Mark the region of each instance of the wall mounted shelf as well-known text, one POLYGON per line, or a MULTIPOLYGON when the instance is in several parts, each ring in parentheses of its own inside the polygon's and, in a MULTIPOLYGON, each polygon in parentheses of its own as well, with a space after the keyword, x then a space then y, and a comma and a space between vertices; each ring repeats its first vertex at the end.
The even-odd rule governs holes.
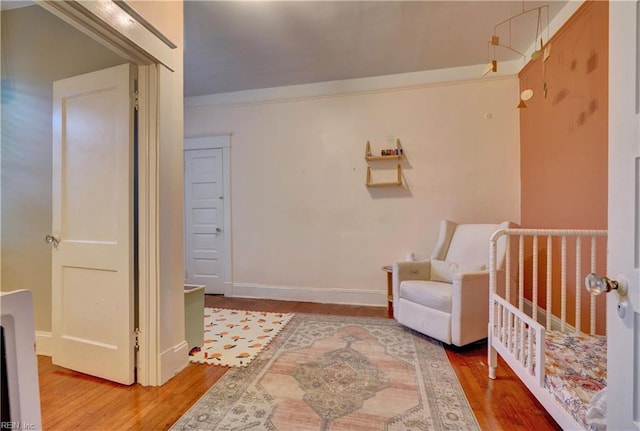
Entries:
MULTIPOLYGON (((370 141, 367 141, 365 151, 365 159, 367 162, 376 161, 374 162, 383 161, 398 161, 404 159, 404 152, 401 146, 400 140, 396 138, 396 147, 394 151, 395 154, 389 155, 382 155, 376 156, 372 155, 370 141)), ((372 182, 371 177, 371 166, 367 166, 367 176, 365 185, 368 187, 379 187, 402 186, 402 167, 400 163, 397 163, 397 180, 392 182, 372 182)))
POLYGON ((373 183, 371 180, 371 168, 367 165, 367 170, 366 187, 381 187, 398 186, 402 186, 402 169, 400 164, 397 164, 397 180, 394 182, 385 182, 373 183))
POLYGON ((396 139, 396 146, 397 154, 391 155, 382 155, 374 156, 371 152, 370 141, 367 141, 366 145, 365 154, 365 160, 368 161, 396 160, 399 160, 404 158, 403 150, 400 143, 400 139, 396 139))

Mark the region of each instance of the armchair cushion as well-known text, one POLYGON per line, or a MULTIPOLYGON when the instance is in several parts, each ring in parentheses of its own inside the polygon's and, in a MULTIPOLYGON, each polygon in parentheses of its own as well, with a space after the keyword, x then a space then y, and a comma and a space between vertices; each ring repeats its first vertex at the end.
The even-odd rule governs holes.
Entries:
POLYGON ((430 279, 433 281, 438 281, 447 283, 451 283, 455 274, 461 273, 481 271, 486 269, 486 264, 480 264, 458 263, 449 261, 445 261, 437 259, 431 259, 430 279))
POLYGON ((456 226, 454 235, 452 236, 446 256, 447 261, 466 263, 483 263, 488 264, 489 251, 488 246, 490 236, 502 225, 492 224, 460 224, 456 226))
POLYGON ((438 310, 444 313, 450 314, 452 309, 452 284, 434 281, 416 280, 406 280, 401 283, 399 292, 400 298, 423 306, 432 309, 438 310))

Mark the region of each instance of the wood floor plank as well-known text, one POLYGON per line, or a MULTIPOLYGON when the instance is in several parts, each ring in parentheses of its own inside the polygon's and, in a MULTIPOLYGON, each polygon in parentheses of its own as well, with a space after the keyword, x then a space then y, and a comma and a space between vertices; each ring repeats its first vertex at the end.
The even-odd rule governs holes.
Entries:
MULTIPOLYGON (((43 429, 48 430, 166 430, 218 380, 223 376, 228 368, 199 364, 191 364, 177 376, 161 387, 125 386, 92 377, 53 365, 49 357, 38 356, 43 429)), ((483 430, 529 430, 544 431, 561 429, 546 412, 505 364, 501 361, 497 371, 498 378, 494 381, 487 379, 486 342, 460 349, 446 348, 447 354, 480 425, 483 430)), ((366 317, 387 317, 387 308, 250 299, 228 298, 222 296, 206 295, 205 306, 260 311, 314 313, 366 317)))

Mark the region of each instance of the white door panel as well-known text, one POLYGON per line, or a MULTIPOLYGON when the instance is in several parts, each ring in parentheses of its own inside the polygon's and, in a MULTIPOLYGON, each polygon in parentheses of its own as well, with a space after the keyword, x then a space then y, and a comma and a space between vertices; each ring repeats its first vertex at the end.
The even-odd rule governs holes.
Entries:
POLYGON ((185 150, 185 217, 186 283, 191 284, 205 285, 205 292, 211 294, 215 293, 219 294, 224 293, 224 260, 225 256, 224 247, 224 195, 222 149, 217 149, 185 150))
POLYGON ((610 278, 627 280, 629 292, 626 298, 616 293, 609 293, 607 300, 608 367, 607 384, 607 430, 640 430, 640 275, 638 267, 640 259, 640 198, 639 194, 640 180, 640 119, 638 113, 640 101, 639 75, 640 37, 638 25, 640 14, 639 1, 610 1, 609 72, 609 153, 608 274, 610 278), (623 317, 618 316, 618 306, 621 300, 627 305, 623 317))
POLYGON ((88 374, 125 384, 134 383, 134 344, 133 340, 134 310, 133 253, 133 126, 133 115, 130 89, 134 71, 131 65, 127 64, 58 81, 53 84, 53 218, 52 235, 59 241, 52 254, 53 344, 53 363, 88 374))

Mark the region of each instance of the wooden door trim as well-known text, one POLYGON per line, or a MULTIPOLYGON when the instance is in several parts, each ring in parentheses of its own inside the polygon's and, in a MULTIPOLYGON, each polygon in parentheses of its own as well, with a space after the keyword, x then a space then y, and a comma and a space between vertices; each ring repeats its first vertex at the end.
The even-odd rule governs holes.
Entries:
POLYGON ((158 216, 159 210, 159 173, 157 121, 158 75, 157 65, 138 66, 138 173, 138 304, 138 327, 137 382, 144 386, 161 384, 159 354, 160 350, 159 341, 159 230, 158 216))
POLYGON ((106 46, 114 52, 138 65, 145 64, 162 63, 172 71, 176 69, 172 52, 176 45, 166 43, 169 39, 156 29, 160 36, 150 31, 149 27, 154 27, 139 14, 133 16, 122 7, 114 9, 105 7, 103 2, 97 2, 93 0, 74 0, 70 1, 46 0, 35 0, 39 5, 79 30, 106 46), (122 16, 129 18, 126 25, 122 24, 122 16))
MULTIPOLYGON (((116 27, 109 25, 100 25, 100 20, 91 12, 86 12, 80 3, 90 4, 90 2, 67 1, 67 2, 36 0, 37 4, 138 66, 139 77, 138 96, 140 107, 138 119, 138 133, 140 157, 138 165, 139 173, 139 210, 138 225, 140 234, 138 239, 139 257, 139 284, 138 288, 139 306, 138 310, 139 332, 137 359, 137 383, 146 386, 157 386, 163 384, 161 366, 160 337, 159 244, 159 158, 158 116, 161 106, 159 99, 159 93, 171 94, 171 88, 164 87, 158 77, 158 63, 162 63, 174 70, 170 55, 153 56, 145 48, 129 38, 125 37, 116 27)), ((165 51, 171 49, 165 45, 165 51)), ((147 42, 152 39, 144 38, 147 42)))

